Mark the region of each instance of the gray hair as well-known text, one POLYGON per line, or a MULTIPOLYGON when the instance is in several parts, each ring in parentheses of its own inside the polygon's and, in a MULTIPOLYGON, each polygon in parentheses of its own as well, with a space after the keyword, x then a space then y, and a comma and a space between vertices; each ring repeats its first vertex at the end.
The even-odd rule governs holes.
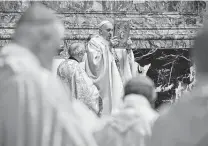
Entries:
POLYGON ((102 21, 98 24, 99 34, 101 32, 104 25, 108 23, 112 24, 112 25, 114 24, 110 21, 106 20, 102 21))
POLYGON ((70 56, 76 56, 80 54, 84 54, 86 52, 85 45, 84 43, 74 43, 72 44, 71 44, 68 50, 69 57, 70 56))
POLYGON ((98 24, 98 28, 101 29, 103 25, 108 24, 106 23, 111 23, 112 24, 110 21, 106 20, 102 21, 102 22, 98 24))

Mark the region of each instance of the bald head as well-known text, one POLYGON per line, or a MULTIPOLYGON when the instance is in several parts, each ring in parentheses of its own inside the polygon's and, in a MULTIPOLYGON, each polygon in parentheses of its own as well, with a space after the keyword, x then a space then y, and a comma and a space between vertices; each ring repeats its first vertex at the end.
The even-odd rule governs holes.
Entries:
POLYGON ((124 93, 125 91, 125 96, 131 94, 137 94, 142 95, 148 99, 148 101, 152 102, 154 99, 155 101, 156 95, 154 82, 147 76, 144 76, 140 75, 139 76, 132 78, 130 81, 129 80, 125 86, 124 93))
POLYGON ((20 19, 18 23, 18 25, 21 25, 23 23, 31 23, 33 25, 38 25, 47 24, 52 22, 58 19, 56 17, 54 14, 54 11, 51 10, 45 7, 44 5, 38 3, 33 5, 29 8, 28 8, 20 19))
POLYGON ((54 12, 43 5, 41 4, 34 4, 26 10, 24 14, 22 16, 17 24, 16 30, 13 38, 16 43, 32 51, 39 59, 43 66, 47 68, 51 65, 53 57, 56 55, 57 49, 60 46, 61 40, 64 34, 64 26, 61 22, 56 16, 54 12))
POLYGON ((208 73, 208 68, 207 64, 208 60, 208 23, 206 23, 202 29, 198 34, 196 38, 194 46, 192 50, 192 56, 195 63, 196 64, 197 72, 202 73, 208 73))
MULTIPOLYGON (((63 35, 64 31, 64 29, 63 25, 60 20, 58 20, 55 14, 55 12, 41 4, 35 4, 28 8, 19 20, 17 24, 16 31, 16 32, 21 28, 19 27, 26 26, 24 27, 29 26, 31 30, 34 27, 39 27, 53 24, 56 29, 54 30, 56 31, 60 34, 58 35, 63 35)), ((52 30, 51 32, 53 32, 52 30)))

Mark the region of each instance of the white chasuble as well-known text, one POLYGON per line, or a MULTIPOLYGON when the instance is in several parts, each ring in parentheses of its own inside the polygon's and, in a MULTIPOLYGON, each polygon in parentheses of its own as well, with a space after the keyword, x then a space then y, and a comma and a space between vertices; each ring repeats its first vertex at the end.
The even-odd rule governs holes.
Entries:
POLYGON ((85 69, 88 75, 93 81, 94 83, 97 87, 100 92, 101 97, 103 101, 103 110, 102 114, 110 114, 118 109, 121 103, 121 99, 123 95, 123 87, 122 80, 115 62, 115 58, 114 57, 110 51, 109 42, 100 36, 95 36, 89 41, 88 45, 87 56, 85 62, 85 69))

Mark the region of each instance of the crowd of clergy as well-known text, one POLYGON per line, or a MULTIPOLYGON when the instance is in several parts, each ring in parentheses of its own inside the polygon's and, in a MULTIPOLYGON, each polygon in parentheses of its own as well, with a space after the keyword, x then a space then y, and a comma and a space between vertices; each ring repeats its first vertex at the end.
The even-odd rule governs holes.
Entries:
POLYGON ((204 27, 200 30, 197 36, 191 53, 191 57, 197 67, 196 84, 194 88, 190 93, 186 93, 179 101, 170 106, 164 105, 157 112, 154 107, 157 96, 154 83, 148 76, 143 75, 138 72, 138 64, 135 62, 131 38, 128 39, 126 48, 120 48, 117 47, 119 41, 117 37, 113 36, 113 23, 104 19, 98 26, 99 33, 91 37, 87 43, 72 43, 67 49, 69 57, 63 59, 54 65, 53 61, 64 35, 65 30, 64 26, 57 16, 55 12, 41 4, 34 4, 28 8, 18 21, 12 41, 1 49, 0 56, 0 146, 208 146, 208 67, 206 63, 208 62, 208 24, 205 23, 204 27))

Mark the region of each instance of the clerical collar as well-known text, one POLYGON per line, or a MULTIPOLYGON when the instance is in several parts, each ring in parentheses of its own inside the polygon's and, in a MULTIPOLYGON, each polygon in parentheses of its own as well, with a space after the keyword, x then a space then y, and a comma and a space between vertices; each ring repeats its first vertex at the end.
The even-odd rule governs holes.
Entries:
POLYGON ((76 58, 72 57, 70 57, 68 58, 76 61, 79 62, 76 58))

